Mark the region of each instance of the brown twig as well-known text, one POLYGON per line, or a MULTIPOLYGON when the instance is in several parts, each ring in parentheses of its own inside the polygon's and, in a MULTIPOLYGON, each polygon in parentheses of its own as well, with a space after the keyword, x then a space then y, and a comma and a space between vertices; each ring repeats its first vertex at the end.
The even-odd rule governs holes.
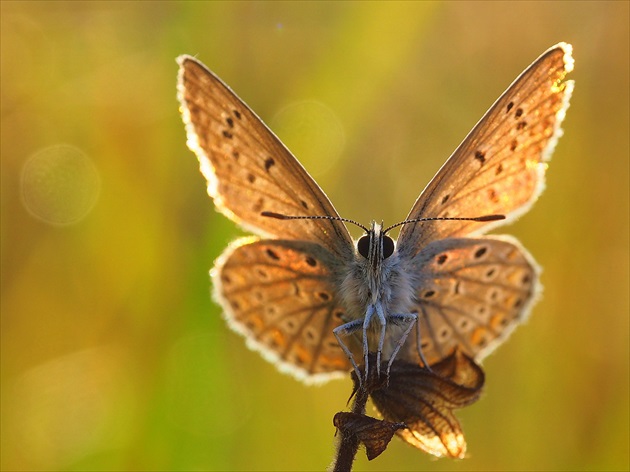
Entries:
MULTIPOLYGON (((338 443, 336 456, 333 462, 332 472, 351 472, 353 463, 360 444, 359 435, 353 434, 351 430, 337 427, 340 437, 338 443)), ((364 383, 356 390, 352 407, 352 413, 360 415, 365 415, 367 401, 369 396, 369 392, 364 383)), ((338 416, 336 415, 334 421, 336 424, 338 416)))

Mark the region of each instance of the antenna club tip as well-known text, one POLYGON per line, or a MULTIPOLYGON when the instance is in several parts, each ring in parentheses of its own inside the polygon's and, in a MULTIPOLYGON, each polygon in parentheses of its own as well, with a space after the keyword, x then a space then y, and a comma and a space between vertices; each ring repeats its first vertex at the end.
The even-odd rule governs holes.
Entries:
POLYGON ((478 221, 492 221, 503 220, 507 217, 506 216, 501 214, 497 214, 495 215, 489 215, 477 218, 478 221))
POLYGON ((261 216, 274 218, 279 219, 286 219, 286 216, 278 213, 266 211, 262 211, 264 212, 261 212, 261 216))

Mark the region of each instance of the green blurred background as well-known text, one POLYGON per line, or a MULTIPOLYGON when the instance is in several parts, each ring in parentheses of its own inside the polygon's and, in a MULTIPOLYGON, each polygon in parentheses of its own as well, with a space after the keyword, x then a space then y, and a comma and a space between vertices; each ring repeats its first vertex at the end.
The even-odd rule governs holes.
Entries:
POLYGON ((361 452, 356 470, 627 470, 629 466, 629 296, 628 258, 629 2, 282 3, 111 2, 1 2, 2 157, 2 469, 127 470, 324 470, 333 455, 333 413, 343 409, 351 388, 348 379, 308 388, 274 369, 227 328, 209 295, 208 269, 227 243, 242 232, 214 210, 194 156, 187 148, 175 96, 177 54, 194 54, 223 78, 280 135, 327 192, 341 215, 369 224, 371 219, 399 222, 432 175, 500 93, 537 56, 559 40, 574 44, 576 88, 561 139, 549 168, 547 189, 531 212, 503 231, 517 236, 543 266, 544 296, 527 324, 484 363, 488 380, 482 400, 460 412, 471 456, 464 461, 435 460, 395 439, 384 455, 369 463, 361 452))

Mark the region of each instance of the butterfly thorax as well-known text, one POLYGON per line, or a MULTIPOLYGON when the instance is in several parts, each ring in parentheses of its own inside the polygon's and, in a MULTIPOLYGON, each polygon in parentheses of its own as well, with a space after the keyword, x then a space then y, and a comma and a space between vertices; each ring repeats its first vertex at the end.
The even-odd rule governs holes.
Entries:
MULTIPOLYGON (((354 260, 343 274, 341 294, 347 313, 347 321, 364 318, 370 307, 378 307, 384 313, 405 313, 412 304, 413 291, 411 281, 401 267, 399 255, 396 250, 394 241, 382 231, 382 224, 373 222, 369 231, 357 241, 354 260)), ((370 328, 379 323, 373 320, 370 328)))

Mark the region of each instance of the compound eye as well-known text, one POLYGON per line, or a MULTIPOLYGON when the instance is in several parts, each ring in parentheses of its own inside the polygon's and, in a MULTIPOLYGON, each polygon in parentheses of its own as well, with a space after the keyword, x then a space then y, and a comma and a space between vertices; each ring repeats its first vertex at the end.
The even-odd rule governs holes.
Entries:
POLYGON ((367 259, 368 258, 370 242, 370 236, 368 235, 364 235, 358 240, 357 244, 357 248, 360 255, 367 259))
POLYGON ((388 236, 384 236, 383 239, 383 259, 385 259, 389 257, 393 254, 394 250, 394 241, 388 236))

